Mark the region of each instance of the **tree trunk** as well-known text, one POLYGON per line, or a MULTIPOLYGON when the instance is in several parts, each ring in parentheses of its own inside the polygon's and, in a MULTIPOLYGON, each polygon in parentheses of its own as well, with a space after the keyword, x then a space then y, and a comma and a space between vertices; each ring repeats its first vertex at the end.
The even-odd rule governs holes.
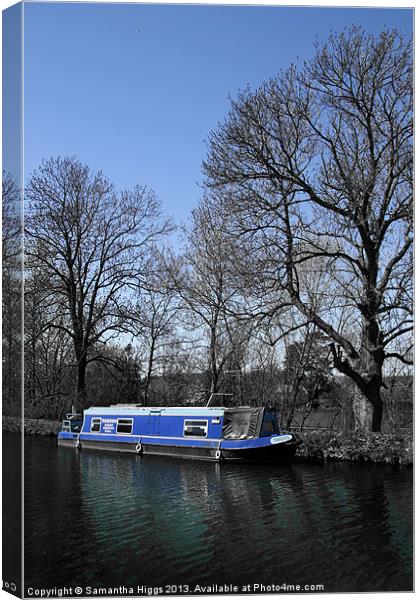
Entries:
POLYGON ((210 332, 210 346, 209 350, 210 364, 210 395, 218 392, 219 369, 217 364, 216 341, 217 341, 216 324, 212 324, 210 332))
POLYGON ((153 337, 150 350, 148 363, 148 367, 145 384, 144 394, 143 398, 144 406, 147 406, 148 398, 149 394, 149 390, 153 369, 155 349, 156 340, 153 337))
POLYGON ((86 374, 87 360, 86 355, 84 352, 77 361, 76 380, 76 388, 75 407, 77 412, 81 412, 85 408, 86 404, 86 374))
POLYGON ((355 416, 354 418, 355 411, 353 405, 353 399, 349 394, 349 397, 346 397, 342 408, 342 422, 341 427, 342 433, 344 437, 349 437, 354 433, 355 427, 355 416))
POLYGON ((383 406, 383 401, 379 390, 377 390, 372 398, 372 407, 373 411, 372 420, 372 431, 374 432, 381 431, 382 426, 383 406))
MULTIPOLYGON (((365 432, 380 431, 382 423, 383 403, 381 395, 381 388, 383 384, 382 371, 385 354, 382 341, 382 334, 376 321, 373 317, 369 318, 365 317, 363 323, 359 356, 354 360, 343 359, 332 343, 334 366, 342 373, 350 377, 355 383, 355 393, 353 403, 353 407, 355 422, 355 431, 365 432)), ((373 309, 369 306, 364 308, 365 313, 369 312, 373 313, 373 309)))
POLYGON ((356 432, 362 433, 366 433, 372 431, 372 427, 373 409, 372 405, 366 397, 361 391, 356 388, 356 390, 353 401, 353 409, 355 426, 354 428, 356 432))
POLYGON ((380 391, 380 386, 377 383, 366 386, 364 393, 362 393, 357 387, 353 402, 353 407, 355 422, 355 431, 366 433, 381 431, 383 407, 383 403, 380 391))

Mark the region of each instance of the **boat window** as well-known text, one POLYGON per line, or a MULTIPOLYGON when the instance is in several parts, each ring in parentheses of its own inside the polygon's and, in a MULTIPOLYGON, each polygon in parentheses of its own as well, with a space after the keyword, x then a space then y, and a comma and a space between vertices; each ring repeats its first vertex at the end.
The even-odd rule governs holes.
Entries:
POLYGON ((132 433, 133 421, 133 419, 118 419, 117 422, 117 433, 130 434, 132 433))
POLYGON ((93 432, 98 432, 100 431, 101 423, 101 418, 92 418, 91 422, 91 426, 90 431, 93 432))
POLYGON ((184 420, 184 436, 206 437, 208 429, 208 420, 184 420))
POLYGON ((270 436, 274 434, 279 434, 279 429, 278 425, 277 420, 274 413, 265 413, 261 429, 261 437, 270 436))
POLYGON ((62 426, 62 432, 70 432, 70 422, 68 420, 64 420, 62 426))
POLYGON ((76 420, 71 420, 70 423, 70 430, 73 432, 80 432, 82 424, 82 421, 76 420))

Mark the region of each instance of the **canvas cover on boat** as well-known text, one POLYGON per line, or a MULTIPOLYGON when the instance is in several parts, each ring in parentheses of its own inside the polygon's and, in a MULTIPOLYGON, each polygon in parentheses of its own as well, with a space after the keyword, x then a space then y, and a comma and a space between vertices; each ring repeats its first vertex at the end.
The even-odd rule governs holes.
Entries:
POLYGON ((250 439, 255 437, 259 437, 262 422, 264 414, 264 408, 260 407, 237 407, 239 408, 226 409, 224 413, 223 432, 223 439, 250 439))

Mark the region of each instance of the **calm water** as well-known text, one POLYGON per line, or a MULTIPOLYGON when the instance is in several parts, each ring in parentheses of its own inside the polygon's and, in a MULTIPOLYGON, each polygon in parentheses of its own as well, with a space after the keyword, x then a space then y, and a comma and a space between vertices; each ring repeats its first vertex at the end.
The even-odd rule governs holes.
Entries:
POLYGON ((54 439, 26 437, 26 543, 25 570, 27 586, 127 586, 172 584, 209 585, 218 583, 241 584, 260 582, 266 584, 323 584, 325 591, 412 590, 412 469, 339 463, 322 465, 296 464, 289 466, 222 465, 173 459, 133 456, 58 448, 54 439))

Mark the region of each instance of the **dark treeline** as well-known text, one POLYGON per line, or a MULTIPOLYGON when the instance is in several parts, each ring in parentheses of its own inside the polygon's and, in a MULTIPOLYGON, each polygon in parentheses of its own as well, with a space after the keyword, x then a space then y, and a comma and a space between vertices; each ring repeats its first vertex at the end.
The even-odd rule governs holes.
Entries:
MULTIPOLYGON (((354 420, 348 414, 348 402, 352 403, 354 396, 354 386, 347 378, 331 375, 331 366, 326 366, 322 373, 317 372, 317 365, 300 363, 293 355, 297 347, 301 347, 304 343, 296 342, 288 346, 287 353, 291 352, 292 357, 287 359, 287 364, 272 364, 268 367, 258 370, 245 369, 240 372, 223 372, 217 392, 224 394, 224 403, 235 404, 260 405, 264 404, 276 406, 283 425, 300 429, 311 428, 330 430, 344 430, 350 433, 354 428, 354 420), (329 373, 326 378, 324 371, 328 369, 329 373)), ((148 383, 144 359, 129 345, 124 348, 112 345, 108 349, 108 360, 92 362, 87 369, 87 405, 106 406, 119 403, 139 403, 153 406, 190 405, 201 406, 207 401, 209 374, 205 371, 195 371, 187 356, 173 355, 161 362, 162 357, 157 361, 156 370, 148 383)), ((61 367, 55 360, 56 373, 55 377, 40 376, 31 397, 28 389, 32 382, 27 372, 27 390, 25 411, 28 418, 41 418, 61 420, 74 402, 75 369, 67 362, 61 367), (42 381, 50 387, 43 393, 42 381)), ((386 378, 387 387, 384 391, 384 410, 383 427, 384 431, 405 430, 412 428, 412 408, 413 380, 411 376, 394 374, 386 378)))
MULTIPOLYGON (((102 173, 96 173, 74 157, 45 159, 25 184, 25 404, 27 417, 58 419, 72 408, 119 403, 162 405, 206 402, 212 393, 231 393, 236 403, 277 405, 284 424, 306 426, 315 412, 326 411, 346 431, 408 426, 407 405, 411 403, 412 323, 412 47, 397 32, 386 31, 376 38, 354 27, 316 47, 315 58, 300 69, 294 66, 255 90, 246 89, 233 102, 226 120, 210 135, 204 164, 205 190, 187 225, 181 228, 182 244, 169 243, 176 226, 164 215, 160 201, 151 190, 140 185, 131 190, 117 190, 102 173)), ((20 385, 13 366, 19 358, 19 250, 18 187, 7 174, 3 183, 3 384, 6 392, 5 411, 17 415, 20 385)))

